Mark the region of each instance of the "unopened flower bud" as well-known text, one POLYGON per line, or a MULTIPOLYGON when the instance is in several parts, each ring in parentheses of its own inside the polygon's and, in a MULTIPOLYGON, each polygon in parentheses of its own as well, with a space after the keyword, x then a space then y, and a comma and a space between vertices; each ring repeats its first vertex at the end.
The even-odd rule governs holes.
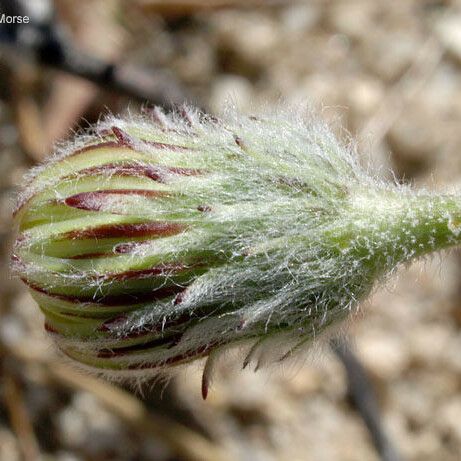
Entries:
POLYGON ((45 316, 45 326, 64 354, 92 369, 123 377, 145 376, 207 355, 202 392, 207 393, 210 371, 220 352, 235 344, 246 347, 245 365, 281 361, 341 323, 379 280, 402 263, 461 241, 461 202, 458 196, 438 195, 379 180, 360 166, 354 153, 339 143, 324 124, 297 114, 278 113, 257 118, 230 113, 221 121, 187 109, 169 116, 157 109, 147 116, 108 119, 61 150, 49 162, 34 171, 19 200, 15 215, 19 231, 12 258, 14 271, 22 278, 45 316))

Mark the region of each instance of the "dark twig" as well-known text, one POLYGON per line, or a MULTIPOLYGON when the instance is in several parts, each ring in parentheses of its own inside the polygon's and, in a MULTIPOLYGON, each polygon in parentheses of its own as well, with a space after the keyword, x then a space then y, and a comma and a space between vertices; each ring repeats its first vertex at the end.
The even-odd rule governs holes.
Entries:
POLYGON ((348 383, 348 392, 351 400, 357 411, 363 419, 371 436, 374 445, 383 461, 402 461, 402 459, 392 444, 387 435, 380 420, 380 413, 376 398, 370 381, 364 368, 354 354, 345 340, 341 339, 336 339, 331 341, 331 346, 345 367, 348 383))
POLYGON ((61 53, 54 54, 48 47, 48 43, 38 51, 39 60, 42 64, 51 66, 57 69, 93 82, 106 89, 129 96, 141 102, 149 102, 167 107, 183 102, 187 97, 174 76, 170 72, 157 70, 153 72, 133 66, 112 64, 68 47, 61 53))
POLYGON ((23 16, 30 15, 30 22, 26 24, 9 24, 0 30, 0 42, 8 44, 16 50, 24 51, 32 55, 38 63, 86 79, 106 89, 129 96, 142 102, 148 102, 166 107, 170 107, 191 99, 184 91, 174 75, 165 70, 150 70, 128 65, 120 65, 105 61, 85 53, 75 47, 61 24, 57 23, 52 13, 42 17, 33 17, 33 11, 29 11, 27 2, 19 0, 0 0, 0 11, 5 11, 12 16, 23 16))

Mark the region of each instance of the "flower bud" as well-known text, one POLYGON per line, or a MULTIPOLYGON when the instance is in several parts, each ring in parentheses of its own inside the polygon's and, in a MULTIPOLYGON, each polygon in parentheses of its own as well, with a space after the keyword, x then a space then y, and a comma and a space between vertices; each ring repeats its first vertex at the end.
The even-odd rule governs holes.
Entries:
POLYGON ((210 374, 218 353, 237 343, 248 348, 244 365, 281 361, 341 323, 374 286, 375 282, 403 263, 430 252, 457 244, 460 240, 461 212, 459 196, 439 195, 381 181, 360 166, 354 152, 340 144, 323 123, 298 114, 278 113, 255 118, 229 112, 221 121, 188 109, 168 116, 156 108, 150 114, 126 119, 112 118, 99 123, 89 134, 81 135, 33 172, 14 212, 18 230, 12 261, 13 269, 25 283, 45 316, 45 327, 64 354, 86 366, 120 377, 145 376, 208 355, 202 390, 206 397, 210 374))

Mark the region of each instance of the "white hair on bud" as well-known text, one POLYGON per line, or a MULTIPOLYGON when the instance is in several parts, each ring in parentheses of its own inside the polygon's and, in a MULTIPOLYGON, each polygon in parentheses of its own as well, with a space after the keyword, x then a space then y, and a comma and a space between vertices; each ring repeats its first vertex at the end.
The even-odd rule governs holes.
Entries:
POLYGON ((275 109, 253 118, 228 108, 219 120, 186 106, 167 116, 157 107, 151 114, 107 117, 86 134, 59 148, 53 158, 30 174, 28 185, 19 199, 20 221, 31 220, 15 246, 21 260, 15 270, 30 283, 53 295, 84 291, 97 299, 123 286, 123 274, 157 264, 181 262, 192 274, 176 283, 174 267, 163 275, 157 290, 167 287, 185 287, 180 296, 141 302, 134 309, 129 304, 123 318, 108 327, 110 339, 89 333, 83 339, 77 335, 56 335, 57 342, 66 353, 92 368, 107 367, 94 354, 102 348, 117 350, 117 342, 155 326, 159 339, 180 331, 176 343, 135 349, 110 359, 105 374, 119 376, 143 376, 173 367, 194 358, 210 355, 204 371, 203 391, 205 395, 215 363, 230 345, 246 344, 245 366, 253 363, 257 368, 289 358, 324 334, 335 330, 373 287, 375 283, 402 263, 432 250, 458 243, 460 220, 454 197, 434 195, 383 181, 361 166, 353 146, 341 145, 326 124, 304 109, 275 109), (117 245, 131 243, 120 237, 109 258, 71 259, 72 246, 54 243, 60 235, 73 235, 89 222, 94 226, 157 222, 184 226, 184 231, 134 243, 132 250, 115 255, 117 245), (64 198, 88 191, 104 192, 103 199, 97 193, 86 199, 87 217, 77 218, 66 207, 54 216, 40 216, 42 202, 33 202, 37 196, 56 201, 60 207, 64 198), (89 178, 85 155, 75 161, 75 152, 108 142, 104 157, 92 156, 90 166, 98 171, 98 183, 89 178), (119 194, 111 189, 113 181, 123 182, 124 189, 146 188, 170 196, 153 201, 148 194, 119 194), (163 175, 154 182, 133 172, 147 164, 163 175), (130 163, 121 180, 116 173, 117 154, 126 156, 130 163), (128 147, 130 151, 116 154, 117 145, 128 147), (193 272, 197 262, 206 269, 193 272))

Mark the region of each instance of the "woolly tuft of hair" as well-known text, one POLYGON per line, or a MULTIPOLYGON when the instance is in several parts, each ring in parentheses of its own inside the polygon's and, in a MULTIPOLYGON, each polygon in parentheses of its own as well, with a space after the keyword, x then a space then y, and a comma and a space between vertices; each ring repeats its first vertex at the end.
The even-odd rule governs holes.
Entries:
POLYGON ((377 283, 400 264, 433 251, 460 243, 461 203, 458 195, 430 193, 383 181, 361 167, 353 150, 340 144, 324 123, 300 111, 275 110, 254 118, 229 110, 220 120, 186 107, 167 115, 157 107, 147 114, 123 118, 109 117, 58 150, 53 158, 31 172, 14 212, 18 230, 11 267, 25 283, 45 316, 45 327, 65 355, 92 369, 116 378, 148 376, 206 356, 202 393, 205 398, 214 365, 231 345, 245 345, 247 353, 242 366, 252 363, 257 367, 284 360, 341 324, 377 283))

